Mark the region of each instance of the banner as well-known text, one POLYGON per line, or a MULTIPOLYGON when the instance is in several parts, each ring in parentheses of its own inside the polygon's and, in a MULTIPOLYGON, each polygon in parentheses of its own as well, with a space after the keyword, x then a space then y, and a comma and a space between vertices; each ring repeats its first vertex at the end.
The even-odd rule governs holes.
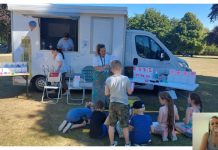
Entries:
POLYGON ((3 75, 1 76, 12 75, 22 73, 28 73, 27 62, 15 62, 13 63, 0 63, 0 76, 3 75))
POLYGON ((196 72, 183 71, 171 70, 170 70, 167 78, 167 82, 172 82, 187 84, 195 84, 196 80, 196 72))
POLYGON ((153 73, 153 68, 149 67, 134 67, 133 70, 133 82, 142 83, 151 82, 149 81, 153 79, 153 75, 154 71, 153 73))

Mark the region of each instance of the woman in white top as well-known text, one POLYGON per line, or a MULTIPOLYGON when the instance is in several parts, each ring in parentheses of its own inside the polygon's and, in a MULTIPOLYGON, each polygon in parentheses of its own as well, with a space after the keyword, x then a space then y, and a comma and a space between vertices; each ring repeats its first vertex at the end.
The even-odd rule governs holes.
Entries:
POLYGON ((64 55, 62 51, 55 48, 54 48, 50 50, 52 51, 51 52, 53 57, 55 61, 55 66, 56 64, 55 68, 55 72, 60 72, 62 75, 62 83, 63 93, 65 93, 66 92, 68 88, 67 84, 65 80, 65 76, 66 76, 67 69, 64 59, 64 55))
POLYGON ((200 145, 200 150, 218 150, 218 116, 214 116, 210 118, 209 123, 209 131, 206 133, 204 135, 202 139, 201 146, 200 145))
POLYGON ((93 59, 93 66, 95 70, 93 75, 93 79, 92 96, 92 102, 95 104, 98 100, 102 101, 106 106, 108 103, 108 99, 105 95, 104 92, 105 82, 108 76, 109 76, 110 60, 110 56, 106 54, 105 44, 98 44, 96 48, 96 54, 93 59))

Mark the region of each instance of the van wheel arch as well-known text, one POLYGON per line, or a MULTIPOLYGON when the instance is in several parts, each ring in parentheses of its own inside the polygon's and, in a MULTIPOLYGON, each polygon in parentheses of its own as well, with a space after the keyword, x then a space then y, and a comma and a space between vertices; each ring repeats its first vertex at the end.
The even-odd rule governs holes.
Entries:
POLYGON ((39 92, 42 92, 43 90, 44 84, 45 86, 46 77, 43 75, 38 75, 34 76, 31 80, 31 85, 33 88, 35 90, 39 92))

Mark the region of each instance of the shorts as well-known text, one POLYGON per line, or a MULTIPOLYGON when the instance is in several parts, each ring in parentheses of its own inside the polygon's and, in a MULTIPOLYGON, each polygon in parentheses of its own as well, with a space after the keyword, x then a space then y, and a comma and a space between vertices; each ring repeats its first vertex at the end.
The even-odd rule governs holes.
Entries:
POLYGON ((108 130, 106 126, 107 125, 102 124, 102 135, 99 137, 102 138, 104 137, 107 136, 108 130))
POLYGON ((128 127, 129 123, 129 109, 128 105, 125 105, 121 103, 114 102, 110 103, 109 108, 109 125, 114 127, 116 124, 118 120, 120 123, 121 128, 125 128, 128 127))

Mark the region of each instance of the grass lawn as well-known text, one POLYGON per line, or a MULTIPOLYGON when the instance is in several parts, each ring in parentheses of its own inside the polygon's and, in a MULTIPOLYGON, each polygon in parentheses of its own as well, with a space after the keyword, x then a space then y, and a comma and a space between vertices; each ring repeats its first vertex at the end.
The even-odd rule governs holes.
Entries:
MULTIPOLYGON (((31 92, 31 99, 26 99, 22 96, 25 95, 25 87, 19 86, 12 86, 11 78, 5 77, 0 79, 0 145, 4 145, 35 146, 35 145, 40 146, 70 146, 72 145, 77 146, 81 145, 90 146, 106 146, 110 144, 108 138, 100 139, 98 140, 89 138, 87 128, 83 129, 76 129, 71 131, 66 134, 62 134, 57 131, 59 125, 65 117, 67 111, 72 107, 80 107, 78 106, 72 106, 65 104, 65 99, 56 105, 46 104, 42 104, 40 101, 41 97, 41 93, 31 92)), ((203 57, 199 58, 188 58, 184 57, 188 62, 193 70, 197 72, 197 82, 201 85, 196 91, 201 97, 203 101, 203 112, 218 112, 218 94, 217 90, 218 86, 218 71, 217 66, 218 62, 218 58, 203 57)), ((136 90, 133 95, 138 97, 145 102, 146 110, 158 111, 160 105, 157 96, 154 92, 145 90, 136 90)), ((192 146, 192 140, 178 133, 178 141, 174 142, 162 142, 159 136, 152 135, 152 146, 192 146)), ((186 105, 186 100, 187 92, 181 91, 177 91, 178 100, 175 101, 178 108, 181 121, 184 116, 186 105)), ((91 91, 86 92, 86 100, 90 100, 91 91)), ((123 145, 123 139, 119 140, 119 145, 123 145)))

